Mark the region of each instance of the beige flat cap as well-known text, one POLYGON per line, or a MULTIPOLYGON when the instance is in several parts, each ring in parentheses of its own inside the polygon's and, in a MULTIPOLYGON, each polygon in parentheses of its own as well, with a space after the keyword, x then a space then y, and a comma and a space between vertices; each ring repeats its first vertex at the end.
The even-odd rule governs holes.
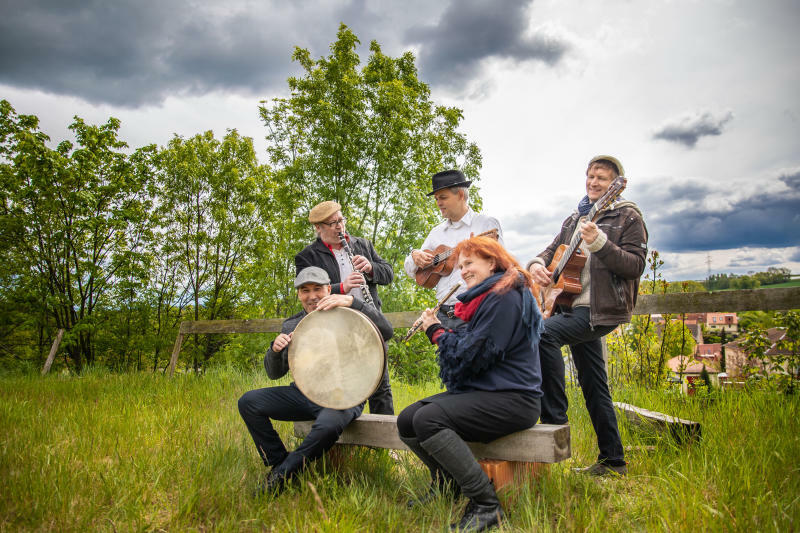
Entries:
POLYGON ((309 213, 308 220, 313 224, 317 224, 322 222, 332 215, 341 210, 340 204, 334 201, 323 201, 312 208, 309 213))
POLYGON ((619 177, 620 176, 625 176, 624 169, 620 161, 616 158, 612 156, 608 155, 599 155, 592 158, 589 163, 587 169, 587 173, 589 168, 591 168, 592 164, 598 161, 603 160, 607 161, 611 163, 617 167, 619 177))

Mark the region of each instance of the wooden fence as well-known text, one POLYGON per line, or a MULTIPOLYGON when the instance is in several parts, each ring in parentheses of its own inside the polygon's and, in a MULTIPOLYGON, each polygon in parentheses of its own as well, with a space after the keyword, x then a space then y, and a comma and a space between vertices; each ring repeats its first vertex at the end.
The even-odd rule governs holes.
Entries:
MULTIPOLYGON (((762 310, 779 310, 800 309, 800 287, 785 287, 787 288, 757 289, 711 292, 676 293, 639 296, 634 311, 636 315, 655 314, 673 314, 699 312, 732 312, 762 310)), ((283 318, 266 319, 208 320, 182 322, 174 346, 169 366, 169 375, 173 374, 184 338, 191 334, 270 333, 279 333, 283 318)), ((421 311, 385 313, 394 328, 408 328, 419 318, 421 311)))

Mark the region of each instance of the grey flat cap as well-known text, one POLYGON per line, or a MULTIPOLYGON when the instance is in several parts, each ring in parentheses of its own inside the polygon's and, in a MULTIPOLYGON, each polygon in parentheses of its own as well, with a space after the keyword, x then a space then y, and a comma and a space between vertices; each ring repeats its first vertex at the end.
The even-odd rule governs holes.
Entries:
POLYGON ((307 283, 313 283, 319 285, 330 285, 330 279, 328 273, 321 268, 314 266, 309 266, 300 271, 300 272, 295 279, 294 284, 295 288, 298 288, 307 283))

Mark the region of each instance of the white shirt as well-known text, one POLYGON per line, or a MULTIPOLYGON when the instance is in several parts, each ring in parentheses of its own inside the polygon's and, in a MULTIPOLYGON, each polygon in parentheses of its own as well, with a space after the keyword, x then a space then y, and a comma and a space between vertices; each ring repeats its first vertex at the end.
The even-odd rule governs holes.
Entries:
MULTIPOLYGON (((330 247, 336 260, 339 268, 340 279, 343 281, 353 272, 352 264, 344 248, 334 249, 330 247)), ((360 300, 363 300, 363 293, 360 287, 356 286, 351 289, 347 294, 348 294, 360 300)))
MULTIPOLYGON (((498 241, 503 245, 502 230, 499 222, 496 218, 474 212, 470 207, 464 215, 458 222, 451 222, 448 218, 433 228, 421 246, 421 250, 433 250, 438 246, 442 244, 452 248, 460 242, 469 238, 471 233, 475 235, 494 229, 498 229, 498 241)), ((462 280, 460 274, 460 269, 455 267, 449 275, 441 277, 436 286, 436 294, 437 300, 441 300, 447 293, 453 285, 462 280)), ((409 253, 404 262, 404 270, 411 278, 415 277, 417 267, 409 253)), ((467 290, 463 282, 461 288, 444 304, 451 305, 457 301, 456 296, 467 290)))

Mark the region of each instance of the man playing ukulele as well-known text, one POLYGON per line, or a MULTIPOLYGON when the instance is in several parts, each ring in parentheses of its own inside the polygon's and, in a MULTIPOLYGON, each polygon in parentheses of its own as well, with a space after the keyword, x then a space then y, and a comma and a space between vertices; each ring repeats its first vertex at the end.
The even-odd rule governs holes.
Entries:
POLYGON ((624 174, 623 166, 616 158, 604 155, 593 158, 589 163, 586 174, 586 195, 580 202, 577 209, 563 222, 561 231, 547 248, 526 266, 537 284, 544 287, 552 283, 552 273, 547 267, 559 246, 570 242, 577 231, 582 239, 580 249, 588 258, 580 273, 580 291, 569 306, 562 305, 546 321, 539 348, 543 379, 541 423, 567 424, 567 398, 565 392, 565 366, 560 347, 570 345, 578 378, 598 441, 599 451, 597 464, 579 470, 593 475, 626 474, 627 468, 611 397, 609 392, 601 338, 621 324, 629 321, 636 301, 640 277, 645 267, 648 235, 641 212, 634 203, 621 198, 599 213, 594 223, 584 219, 592 207, 606 192, 617 177, 624 174))
MULTIPOLYGON (((429 252, 439 247, 454 248, 459 242, 496 228, 498 241, 503 244, 501 227, 497 219, 474 211, 468 205, 468 189, 472 182, 467 180, 460 170, 448 170, 432 175, 432 190, 427 196, 433 196, 444 220, 432 229, 419 250, 413 250, 404 260, 404 270, 413 279, 420 269, 430 268, 435 255, 429 252)), ((436 316, 445 328, 454 329, 461 326, 465 323, 453 315, 453 311, 457 296, 467 289, 462 285, 447 301, 443 302, 436 316)), ((437 300, 441 300, 453 285, 461 281, 460 270, 456 266, 448 274, 442 275, 435 287, 437 300)))

